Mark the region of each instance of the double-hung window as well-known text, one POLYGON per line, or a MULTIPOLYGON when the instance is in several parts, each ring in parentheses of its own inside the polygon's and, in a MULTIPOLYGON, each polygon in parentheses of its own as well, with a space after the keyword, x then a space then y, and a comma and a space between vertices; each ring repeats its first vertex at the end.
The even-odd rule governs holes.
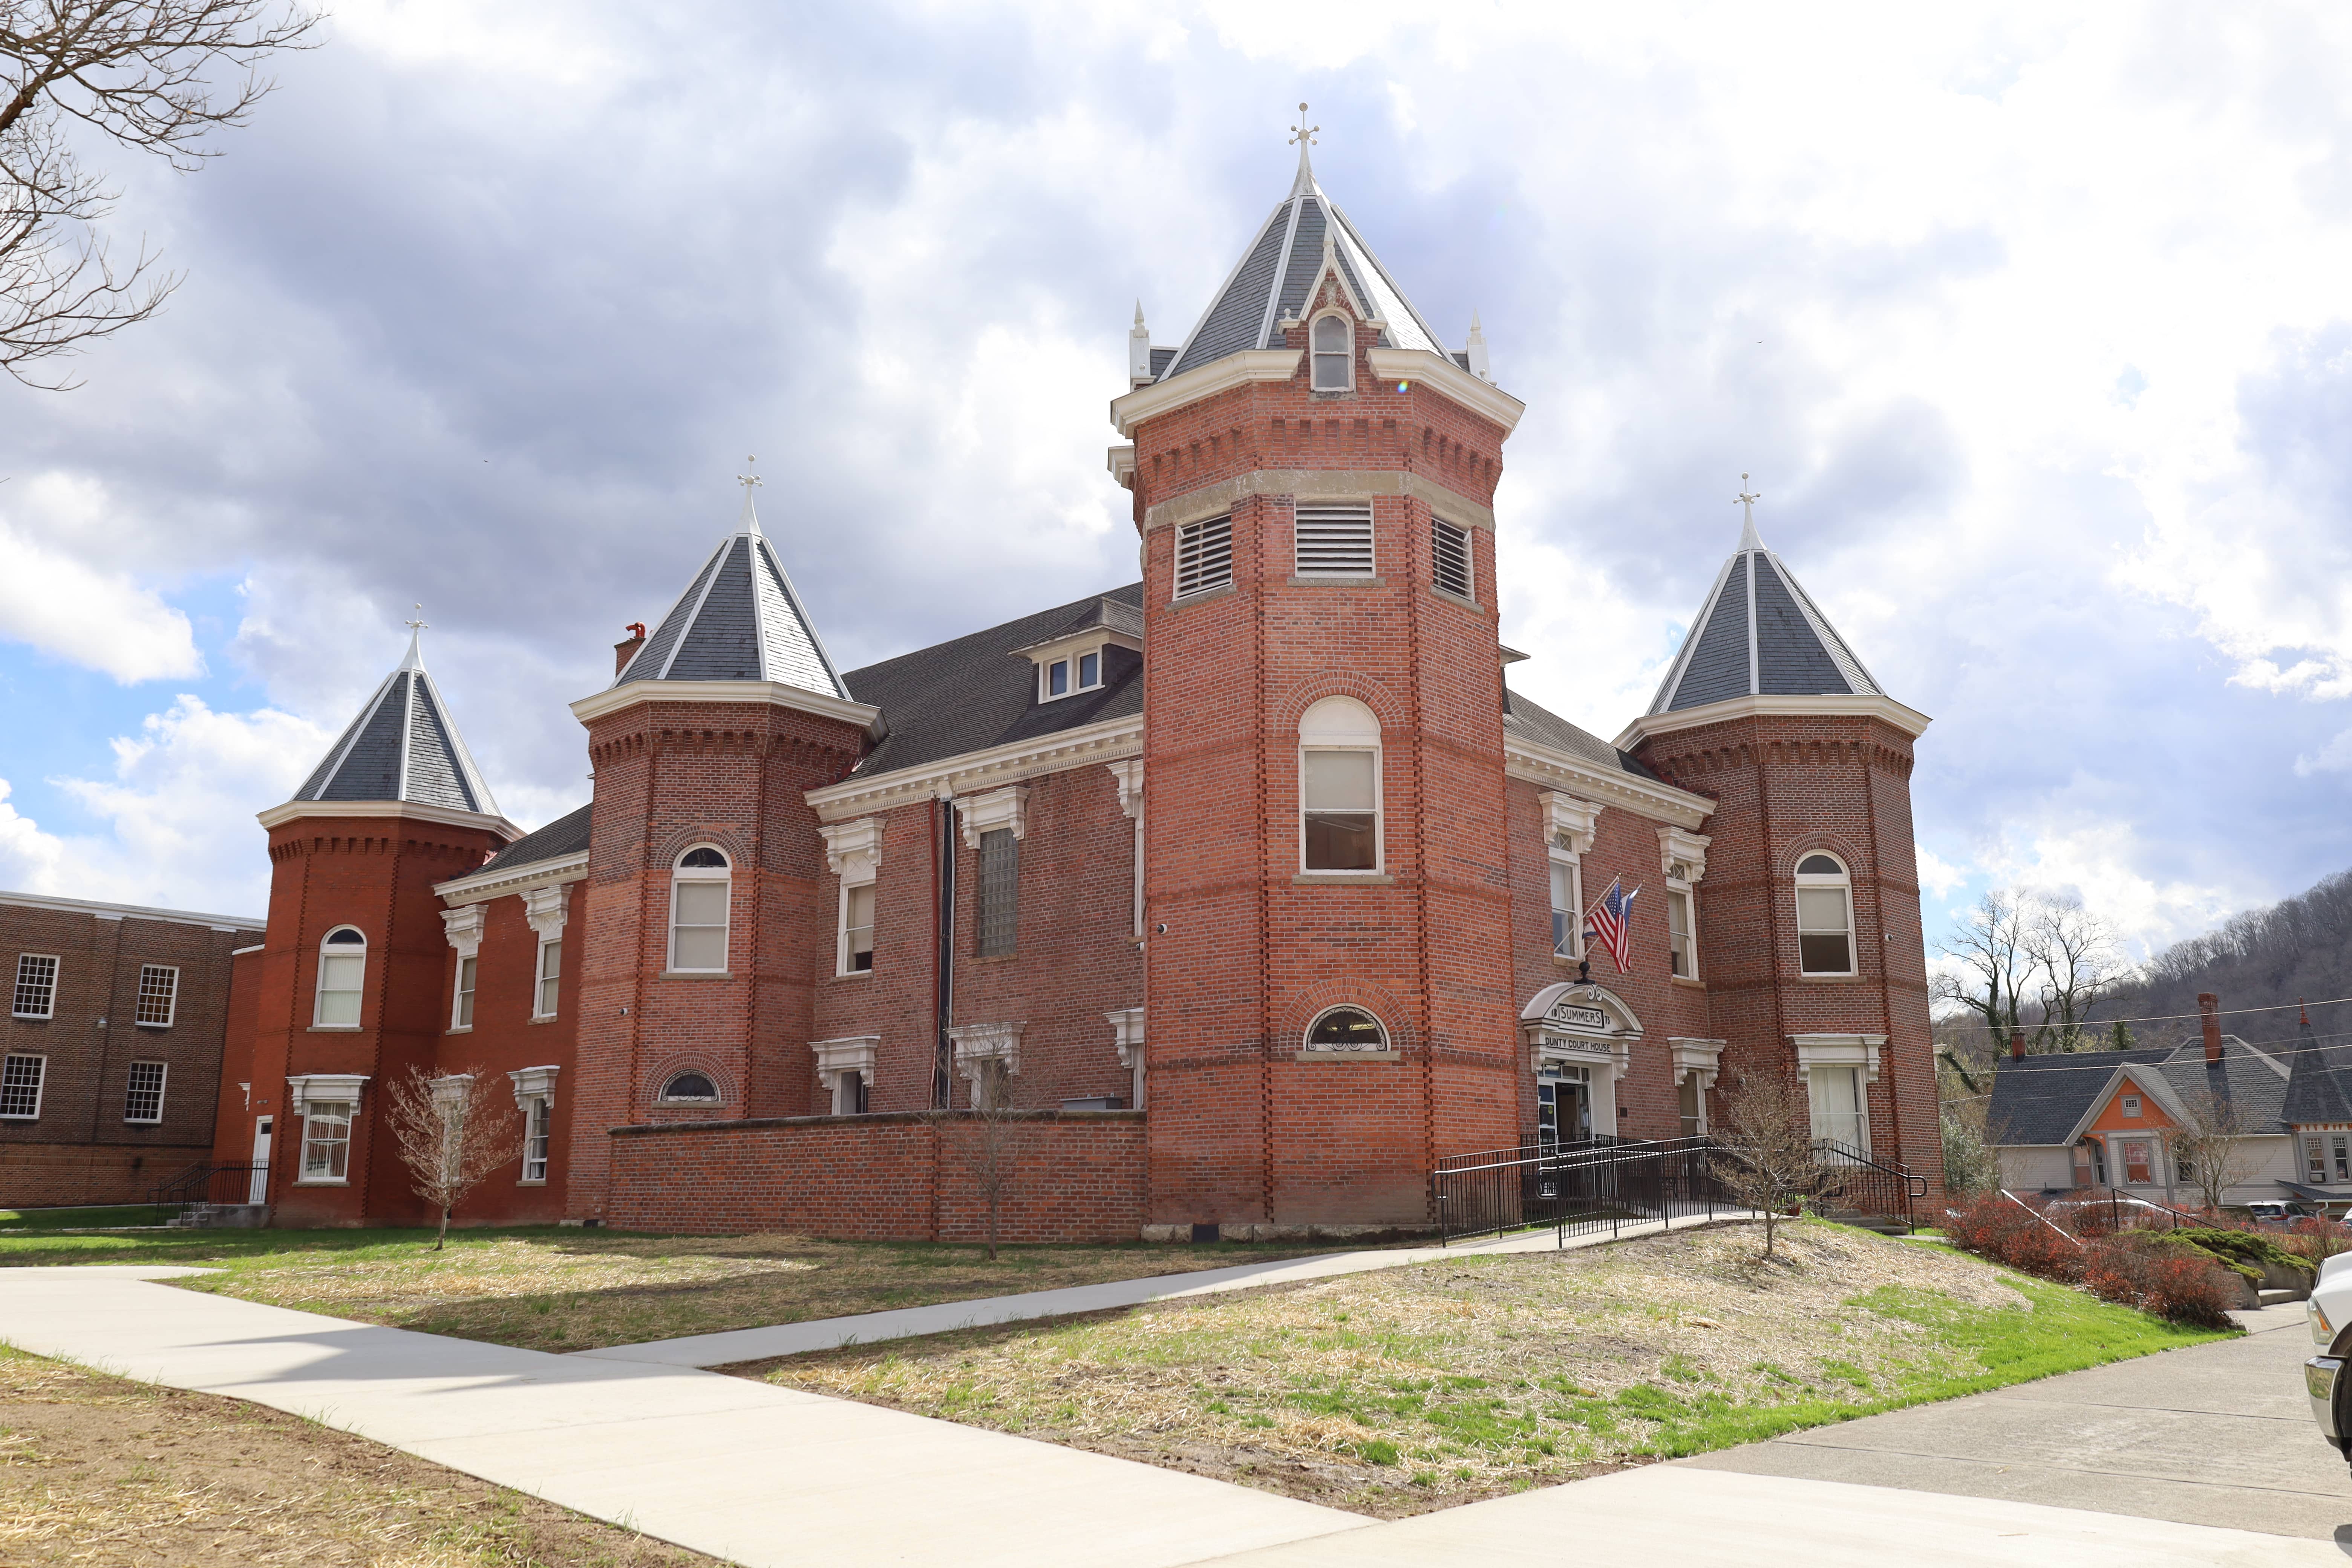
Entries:
POLYGON ((1301 869, 1309 872, 1378 872, 1381 865, 1381 728, 1370 708, 1351 697, 1324 698, 1309 707, 1300 724, 1300 789, 1301 869))
POLYGON ((1173 598, 1181 599, 1228 585, 1233 582, 1232 517, 1222 516, 1180 525, 1176 534, 1173 598))
POLYGON ((1671 974, 1675 978, 1696 979, 1693 896, 1688 889, 1669 886, 1665 897, 1671 974))
POLYGON ((1581 956, 1581 933, 1580 867, 1577 858, 1556 847, 1549 856, 1549 868, 1552 947, 1556 956, 1574 960, 1581 956))
POLYGON ((528 1184, 543 1184, 549 1177, 551 1111, 549 1095, 530 1095, 525 1101, 525 1135, 520 1180, 528 1184))
POLYGON ((726 971, 728 962, 730 868, 727 857, 719 849, 705 845, 686 850, 677 859, 673 874, 671 941, 668 968, 673 971, 714 973, 726 971))
POLYGON ((469 954, 461 956, 458 963, 451 1026, 456 1029, 470 1029, 474 1021, 478 958, 469 954))
POLYGON ((837 973, 847 974, 868 973, 874 968, 874 941, 876 883, 845 885, 842 890, 841 924, 837 973))
POLYGON ((355 928, 345 926, 332 930, 322 939, 314 994, 314 1028, 356 1028, 360 1025, 366 962, 366 938, 355 928))
POLYGON ((349 1100, 310 1101, 304 1110, 302 1153, 299 1179, 302 1183, 338 1184, 348 1181, 348 1158, 352 1106, 349 1100))
POLYGON ((142 965, 134 1017, 135 1026, 148 1027, 169 1027, 174 1021, 178 972, 177 967, 158 964, 142 965))
POLYGON ((543 1019, 554 1017, 558 1011, 563 942, 561 937, 543 937, 539 947, 533 1016, 543 1019))
POLYGON ((1806 855, 1796 868, 1795 890, 1801 973, 1810 975, 1849 975, 1856 973, 1852 916, 1851 882, 1846 867, 1835 858, 1823 852, 1806 855))
POLYGON ((1869 1152, 1867 1112, 1861 1068, 1844 1064, 1815 1064, 1810 1068, 1808 1087, 1811 1104, 1812 1135, 1817 1143, 1828 1143, 1866 1157, 1869 1152))
POLYGON ((14 992, 13 1016, 28 1019, 47 1019, 53 1016, 59 963, 57 956, 26 953, 19 956, 14 992))
POLYGON ((155 1061, 134 1061, 130 1064, 126 1095, 124 1119, 126 1122, 137 1124, 155 1124, 161 1121, 168 1064, 155 1061))
POLYGON ((1317 392, 1345 392, 1352 389, 1353 332, 1349 319, 1332 313, 1318 319, 1312 326, 1312 389, 1317 392))
POLYGON ((1439 519, 1432 519, 1433 579, 1439 591, 1465 599, 1474 598, 1474 560, 1470 531, 1439 519))
POLYGON ((1301 577, 1342 578, 1370 578, 1375 574, 1374 540, 1372 509, 1367 502, 1338 505, 1299 505, 1295 508, 1295 571, 1301 577))
POLYGON ((37 1120, 40 1113, 46 1068, 45 1056, 11 1054, 0 1059, 0 1120, 37 1120))

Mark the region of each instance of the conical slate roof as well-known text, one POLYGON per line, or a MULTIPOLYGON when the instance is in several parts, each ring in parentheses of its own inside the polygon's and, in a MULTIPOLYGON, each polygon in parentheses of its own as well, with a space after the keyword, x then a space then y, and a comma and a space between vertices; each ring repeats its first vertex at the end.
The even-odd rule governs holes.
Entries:
POLYGON ((2352 1045, 2337 1042, 2323 1046, 2315 1038, 2306 1011, 2302 1014, 2281 1120, 2290 1123, 2305 1125, 2352 1122, 2352 1045))
POLYGON ((1750 516, 1737 550, 1720 572, 1647 712, 1654 715, 1750 695, 1886 695, 1776 554, 1762 545, 1750 516))
POLYGON ((499 812, 422 661, 417 627, 402 664, 384 680, 292 798, 297 801, 341 802, 397 802, 427 805, 494 816, 499 812))
POLYGON ((1167 380, 1238 352, 1283 346, 1278 322, 1298 314, 1319 276, 1328 237, 1339 266, 1359 300, 1385 323, 1380 345, 1446 354, 1436 334, 1407 300, 1343 214, 1319 189, 1302 143, 1299 170, 1292 190, 1272 212, 1209 308, 1158 379, 1167 380))
POLYGON ((740 680, 782 683, 848 701, 848 694, 772 547, 760 529, 748 485, 739 529, 720 542, 650 637, 613 681, 614 686, 646 679, 689 681, 740 680))

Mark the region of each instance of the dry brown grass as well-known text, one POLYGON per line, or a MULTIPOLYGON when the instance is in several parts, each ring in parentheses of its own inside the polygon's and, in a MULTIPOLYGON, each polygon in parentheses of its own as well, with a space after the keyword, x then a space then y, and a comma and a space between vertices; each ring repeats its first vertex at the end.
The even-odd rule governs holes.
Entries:
MULTIPOLYGON (((1982 1327, 2043 1355, 2042 1289, 1943 1249, 1811 1222, 1785 1231, 1781 1257, 1760 1267, 1748 1229, 1696 1231, 1574 1253, 1473 1257, 1232 1295, 1182 1300, 1042 1327, 992 1329, 730 1369, 817 1393, 853 1397, 1227 1479, 1372 1514, 1408 1514, 1659 1457, 1712 1447, 2000 1380, 1982 1327)), ((2175 1343, 2134 1313, 2092 1323, 2079 1364, 2175 1343)))
POLYGON ((1008 1247, 991 1263, 979 1247, 817 1241, 789 1236, 709 1237, 653 1237, 572 1230, 518 1237, 453 1233, 446 1252, 412 1239, 353 1246, 349 1237, 319 1249, 171 1259, 222 1266, 224 1273, 184 1281, 188 1287, 293 1309, 537 1350, 564 1352, 1192 1270, 1331 1250, 1330 1247, 1008 1247))
POLYGON ((474 1568, 488 1564, 684 1568, 718 1560, 660 1543, 351 1436, 254 1405, 116 1379, 64 1363, 0 1350, 0 1563, 101 1568, 215 1568, 223 1564, 299 1564, 303 1568, 474 1568))

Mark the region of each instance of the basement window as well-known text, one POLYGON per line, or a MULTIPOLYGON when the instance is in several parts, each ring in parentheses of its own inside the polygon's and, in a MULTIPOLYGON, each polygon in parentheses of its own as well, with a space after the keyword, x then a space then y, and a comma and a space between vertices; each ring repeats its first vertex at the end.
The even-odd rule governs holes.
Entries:
POLYGON ((708 1075, 695 1070, 675 1074, 664 1086, 658 1098, 663 1103, 718 1103, 720 1097, 714 1082, 708 1075))

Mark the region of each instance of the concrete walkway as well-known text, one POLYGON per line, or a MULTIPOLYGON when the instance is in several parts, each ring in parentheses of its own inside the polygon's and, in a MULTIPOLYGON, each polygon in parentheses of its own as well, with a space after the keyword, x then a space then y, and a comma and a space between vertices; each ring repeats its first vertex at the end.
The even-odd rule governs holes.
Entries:
MULTIPOLYGON (((1550 1252, 1558 1246, 1555 1231, 1542 1230, 1503 1238, 1460 1243, 1451 1247, 1367 1250, 1278 1260, 679 1338, 571 1352, 575 1357, 686 1367, 710 1367, 970 1328, 1132 1307, 1145 1303, 1386 1268, 1475 1253, 1550 1252)), ((1701 1226, 1747 1220, 1745 1210, 1626 1225, 1616 1234, 1571 1238, 1566 1247, 1575 1249, 1701 1226)))
POLYGON ((2235 1314, 2248 1336, 2111 1364, 1969 1397, 1866 1417, 1693 1458, 1675 1467, 1853 1482, 2260 1531, 2321 1541, 2352 1540, 2352 1487, 2344 1458, 2320 1439, 2304 1390, 2300 1363, 2313 1352, 2302 1304, 2235 1314))

